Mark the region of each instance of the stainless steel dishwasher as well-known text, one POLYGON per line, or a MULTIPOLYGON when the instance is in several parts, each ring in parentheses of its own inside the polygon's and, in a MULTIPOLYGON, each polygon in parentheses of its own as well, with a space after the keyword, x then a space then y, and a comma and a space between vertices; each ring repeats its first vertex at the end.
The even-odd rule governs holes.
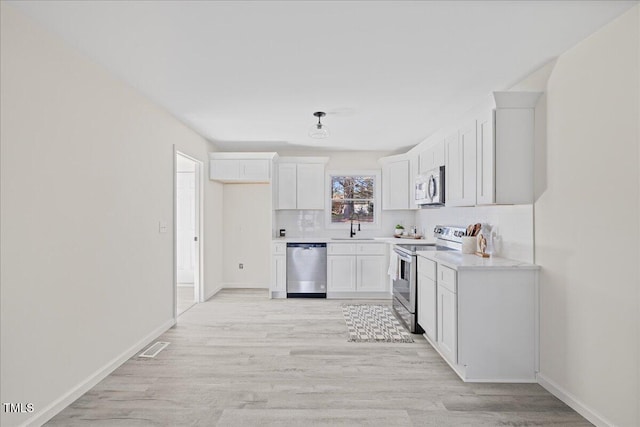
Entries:
POLYGON ((287 297, 292 298, 326 298, 327 272, 327 252, 326 243, 287 243, 287 297))

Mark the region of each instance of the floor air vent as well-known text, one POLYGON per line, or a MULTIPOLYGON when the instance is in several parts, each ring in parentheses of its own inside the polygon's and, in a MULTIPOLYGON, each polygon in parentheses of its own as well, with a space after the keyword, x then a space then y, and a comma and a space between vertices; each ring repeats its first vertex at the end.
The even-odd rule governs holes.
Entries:
POLYGON ((169 342, 156 342, 149 347, 138 356, 139 357, 149 358, 153 358, 157 356, 160 352, 170 344, 169 342))

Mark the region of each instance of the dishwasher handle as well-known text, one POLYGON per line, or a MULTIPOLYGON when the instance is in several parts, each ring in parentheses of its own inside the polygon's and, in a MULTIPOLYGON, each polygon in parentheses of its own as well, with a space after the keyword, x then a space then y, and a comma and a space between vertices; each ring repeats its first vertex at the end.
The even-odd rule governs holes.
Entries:
POLYGON ((287 248, 300 248, 304 249, 319 248, 326 248, 326 243, 287 243, 287 248))

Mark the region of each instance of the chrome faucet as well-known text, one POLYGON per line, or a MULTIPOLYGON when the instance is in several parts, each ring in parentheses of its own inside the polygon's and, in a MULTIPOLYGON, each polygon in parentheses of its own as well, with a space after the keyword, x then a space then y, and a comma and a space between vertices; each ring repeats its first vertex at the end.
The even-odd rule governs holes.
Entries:
POLYGON ((358 222, 357 227, 357 231, 361 231, 361 226, 358 215, 354 213, 350 217, 350 238, 352 238, 356 235, 356 231, 354 228, 354 217, 358 222))

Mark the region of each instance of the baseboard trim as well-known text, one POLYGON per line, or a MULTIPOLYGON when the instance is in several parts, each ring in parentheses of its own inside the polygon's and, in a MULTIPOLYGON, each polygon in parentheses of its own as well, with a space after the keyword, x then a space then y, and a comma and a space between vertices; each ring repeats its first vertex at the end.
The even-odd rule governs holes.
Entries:
POLYGON ((227 282, 223 282, 225 283, 221 283, 221 287, 225 289, 234 289, 238 288, 251 289, 269 289, 269 284, 267 283, 245 283, 227 282))
POLYGON ((594 425, 600 427, 614 427, 615 425, 590 408, 573 395, 543 375, 538 373, 537 378, 540 385, 552 394, 577 412, 594 425))
POLYGON ((204 301, 206 301, 213 297, 214 296, 220 291, 224 288, 221 286, 219 286, 204 296, 204 301))
POLYGON ((24 422, 23 426, 40 426, 47 422, 77 399, 96 385, 126 361, 139 352, 150 343, 176 324, 176 320, 172 318, 161 325, 118 356, 96 371, 85 380, 78 384, 65 394, 44 408, 41 412, 24 422))

